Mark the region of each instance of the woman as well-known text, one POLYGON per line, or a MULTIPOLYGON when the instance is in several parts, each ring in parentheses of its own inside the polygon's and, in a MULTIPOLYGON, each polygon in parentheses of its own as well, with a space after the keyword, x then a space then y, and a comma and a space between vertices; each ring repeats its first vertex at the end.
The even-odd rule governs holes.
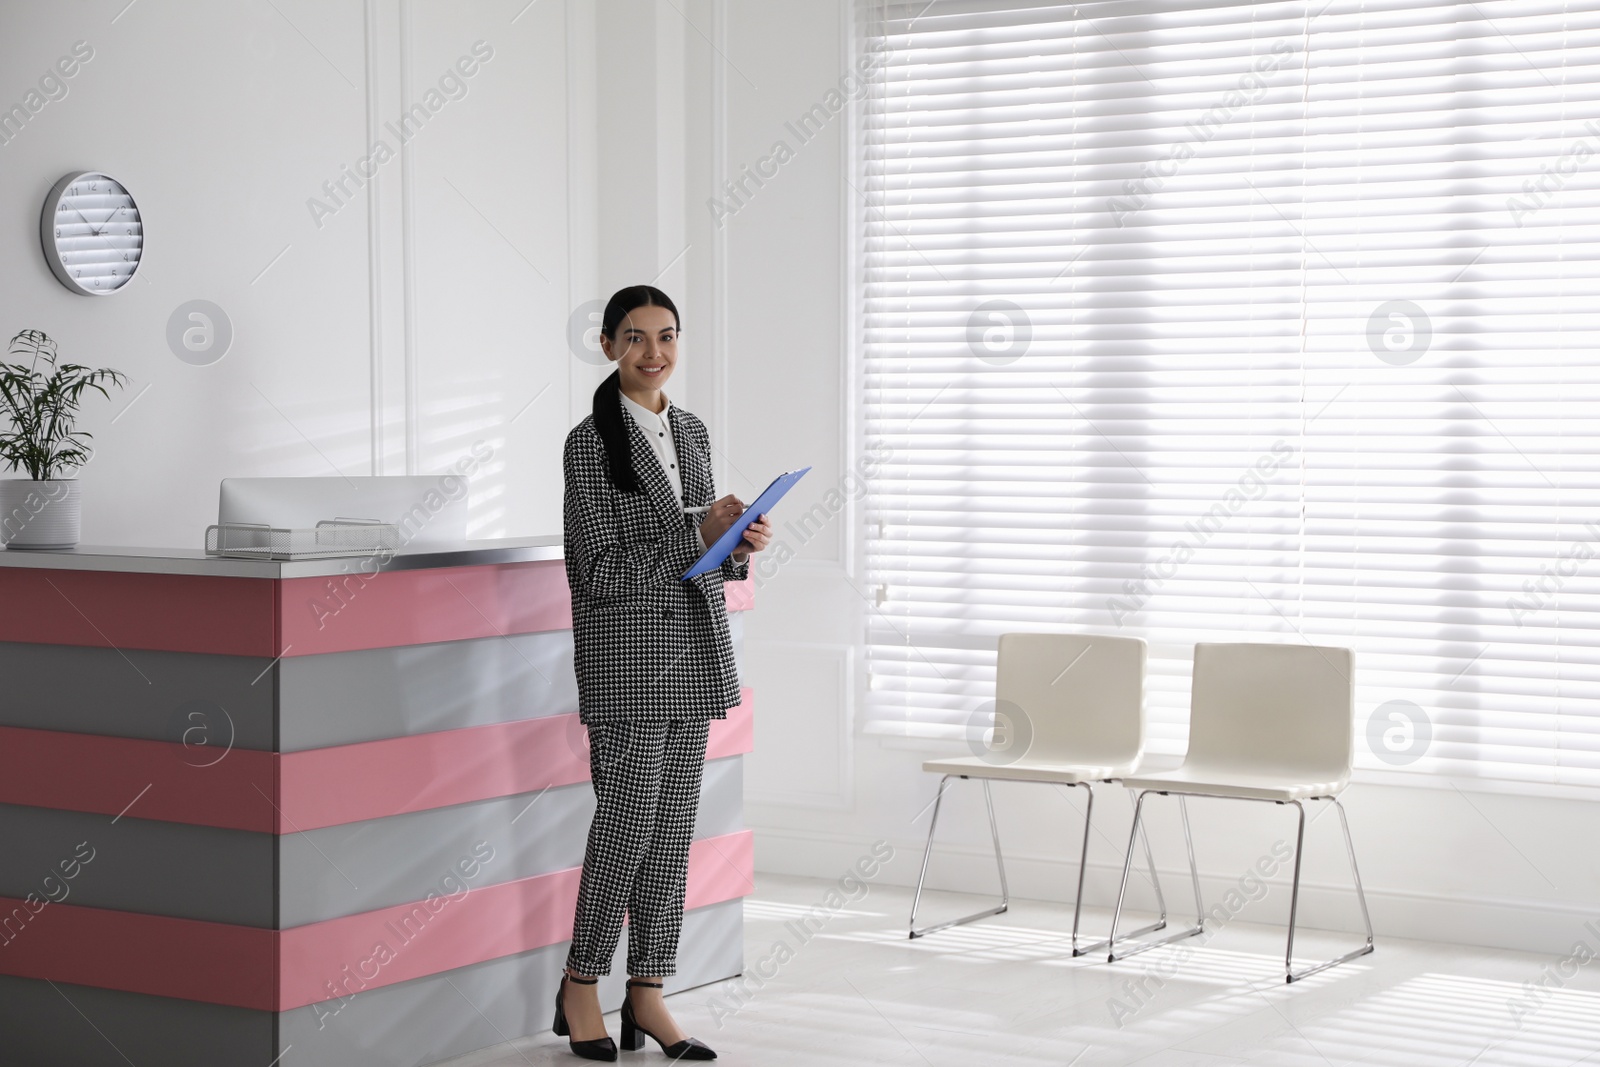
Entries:
POLYGON ((728 629, 722 582, 748 576, 748 555, 767 546, 772 531, 764 516, 750 526, 732 556, 718 570, 684 581, 681 576, 741 515, 744 505, 731 494, 714 501, 709 439, 701 420, 670 402, 661 389, 677 364, 678 312, 666 294, 648 285, 618 291, 607 304, 601 325, 601 348, 617 368, 594 393, 593 412, 569 433, 563 454, 565 563, 571 592, 581 721, 587 726, 597 810, 591 823, 575 912, 572 945, 557 996, 554 1028, 585 1059, 616 1060, 616 1046, 607 1035, 594 983, 609 970, 626 910, 630 924, 627 992, 622 1011, 623 1048, 638 1050, 649 1035, 674 1059, 715 1059, 713 1050, 682 1033, 663 1002, 660 979, 674 974, 683 907, 688 851, 695 822, 709 722, 739 702, 738 680, 728 629))

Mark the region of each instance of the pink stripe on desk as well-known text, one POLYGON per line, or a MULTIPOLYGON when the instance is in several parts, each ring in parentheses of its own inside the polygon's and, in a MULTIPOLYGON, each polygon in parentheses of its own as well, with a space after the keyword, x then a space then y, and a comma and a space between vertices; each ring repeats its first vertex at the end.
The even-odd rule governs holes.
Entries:
POLYGON ((33 906, 13 898, 0 897, 0 918, 10 918, 9 942, 0 947, 0 974, 180 998, 207 1003, 271 1010, 276 1000, 274 982, 280 933, 274 930, 37 900, 33 906))
MULTIPOLYGON (((562 560, 307 578, 267 579, 0 567, 0 603, 27 605, 27 612, 0 613, 0 641, 84 647, 156 650, 275 658, 571 629, 571 603, 562 560)), ((728 611, 743 611, 753 607, 753 581, 724 584, 728 611)))
POLYGON ((753 688, 744 687, 740 689, 741 703, 728 711, 726 720, 711 720, 707 746, 707 758, 711 759, 754 752, 753 721, 754 717, 753 688))
MULTIPOLYGON (((280 834, 519 794, 589 779, 587 733, 575 714, 502 723, 284 754, 282 758, 282 818, 280 834)), ((751 752, 752 736, 750 690, 744 689, 741 705, 729 710, 727 720, 714 721, 707 758, 751 752)))
MULTIPOLYGON (((281 620, 279 652, 289 657, 568 629, 572 628, 571 601, 563 560, 290 579, 280 582, 279 607, 281 620)), ((753 581, 725 584, 725 601, 730 612, 753 608, 753 581)))
POLYGON ((570 598, 563 560, 400 571, 332 577, 284 579, 279 585, 280 653, 298 656, 567 629, 572 627, 570 598))
MULTIPOLYGON (((282 834, 540 790, 589 780, 587 733, 575 713, 282 754, 240 748, 218 754, 177 743, 0 726, 0 802, 199 825, 282 834)), ((726 719, 712 721, 707 758, 719 758, 753 751, 753 694, 747 687, 726 719)))
POLYGON ((271 833, 280 825, 273 806, 277 801, 277 753, 237 749, 222 754, 178 743, 13 727, 0 727, 0 802, 50 808, 271 833))
POLYGON ((754 850, 753 832, 747 830, 694 841, 691 845, 685 907, 691 909, 750 895, 755 889, 753 874, 754 850))
POLYGON ((724 582, 724 589, 725 606, 728 611, 741 611, 754 609, 754 584, 752 578, 737 582, 724 582))
POLYGON ((275 657, 276 608, 274 583, 263 579, 0 567, 0 602, 13 608, 0 613, 0 641, 85 647, 156 650, 275 657))
MULTIPOLYGON (((284 1011, 561 942, 569 939, 580 869, 571 868, 471 889, 459 897, 438 897, 279 931, 59 903, 35 903, 0 896, 0 919, 10 919, 0 940, 0 974, 72 983, 266 1011, 284 1011)), ((693 842, 690 851, 686 907, 694 908, 742 897, 753 891, 753 834, 743 831, 693 842)))

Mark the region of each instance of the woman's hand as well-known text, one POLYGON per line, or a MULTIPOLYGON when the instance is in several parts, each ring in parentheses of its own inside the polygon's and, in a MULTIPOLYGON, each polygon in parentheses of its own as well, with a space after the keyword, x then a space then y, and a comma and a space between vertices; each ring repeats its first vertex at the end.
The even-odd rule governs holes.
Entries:
POLYGON ((713 503, 701 522, 700 527, 703 542, 709 547, 728 530, 744 511, 745 505, 735 496, 731 494, 721 498, 713 503))
MULTIPOLYGON (((700 528, 703 542, 708 546, 715 543, 743 513, 745 506, 736 496, 730 494, 714 502, 702 521, 700 528)), ((750 553, 759 551, 768 546, 773 535, 772 527, 763 514, 748 526, 743 537, 732 553, 737 562, 743 563, 750 553)))
POLYGON ((770 523, 765 520, 765 516, 761 515, 747 527, 744 537, 731 555, 739 563, 744 563, 749 553, 758 552, 768 546, 773 535, 770 523))

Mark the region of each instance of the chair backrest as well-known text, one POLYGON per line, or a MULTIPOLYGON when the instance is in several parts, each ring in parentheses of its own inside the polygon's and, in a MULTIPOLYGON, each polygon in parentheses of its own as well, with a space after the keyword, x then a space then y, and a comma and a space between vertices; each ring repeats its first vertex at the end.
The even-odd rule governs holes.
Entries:
POLYGON ((1353 692, 1354 656, 1347 648, 1289 644, 1241 643, 1197 643, 1194 653, 1188 760, 1230 764, 1241 771, 1294 772, 1315 780, 1347 780, 1352 766, 1354 722, 1353 692))
POLYGON ((1002 716, 1021 714, 1021 723, 998 723, 991 751, 1026 740, 1026 751, 1014 753, 1027 759, 1098 766, 1130 763, 1142 756, 1145 734, 1143 687, 1147 645, 1142 639, 1088 634, 1008 633, 999 638, 996 692, 997 713, 1002 716))

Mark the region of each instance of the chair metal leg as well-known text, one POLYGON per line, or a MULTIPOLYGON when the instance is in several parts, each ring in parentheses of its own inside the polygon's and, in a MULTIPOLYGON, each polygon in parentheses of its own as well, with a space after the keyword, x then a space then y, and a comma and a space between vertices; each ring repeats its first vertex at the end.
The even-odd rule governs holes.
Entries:
MULTIPOLYGON (((1187 812, 1187 797, 1180 794, 1178 797, 1181 821, 1183 826, 1186 848, 1191 874, 1191 879, 1198 922, 1203 926, 1204 908, 1195 857, 1189 818, 1187 812)), ((1146 837, 1148 847, 1148 833, 1146 837)))
POLYGON ((1338 810, 1367 937, 1363 946, 1334 959, 1323 962, 1297 972, 1293 968, 1293 946, 1297 917, 1298 895, 1304 834, 1306 823, 1304 807, 1301 802, 1294 802, 1299 812, 1294 872, 1285 963, 1286 983, 1291 983, 1374 951, 1374 934, 1361 880, 1345 811, 1336 797, 1328 797, 1338 810))
POLYGON ((1293 981, 1292 955, 1298 908, 1298 894, 1303 855, 1303 844, 1306 822, 1304 806, 1301 801, 1293 801, 1298 817, 1296 842, 1286 949, 1286 981, 1293 981))
MULTIPOLYGON (((1087 806, 1080 863, 1077 898, 1075 905, 1072 939, 1072 956, 1077 957, 1108 947, 1112 940, 1108 937, 1083 946, 1079 945, 1079 919, 1083 897, 1094 793, 1091 783, 1080 783, 1087 789, 1089 798, 1087 806)), ((1166 905, 1150 848, 1148 834, 1142 837, 1152 882, 1157 896, 1159 916, 1156 922, 1130 932, 1126 937, 1135 937, 1164 929, 1167 924, 1166 905)))
POLYGON ((1008 906, 1009 894, 994 806, 992 801, 991 784, 987 778, 982 781, 987 810, 1001 891, 1001 904, 998 912, 1004 912, 1008 906))
MULTIPOLYGON (((1088 949, 1080 950, 1078 944, 1081 912, 1085 883, 1089 843, 1091 833, 1094 792, 1092 784, 1082 782, 1087 792, 1085 821, 1084 821, 1076 898, 1075 902, 1071 938, 1072 954, 1075 958, 1088 949)), ((1080 783, 1071 783, 1075 786, 1080 783)))
POLYGON ((989 780, 982 780, 1001 889, 1001 902, 998 907, 977 912, 970 915, 920 929, 915 927, 915 919, 927 872, 940 808, 946 785, 952 775, 945 775, 940 782, 930 823, 929 835, 922 863, 909 921, 909 939, 916 939, 948 928, 1006 912, 1009 904, 1008 889, 989 780))
MULTIPOLYGON (((1156 896, 1161 926, 1165 927, 1168 911, 1163 890, 1156 869, 1148 829, 1141 834, 1141 839, 1153 888, 1156 896)), ((1134 933, 1127 936, 1136 936, 1134 933)))
POLYGON ((1145 933, 1166 927, 1165 899, 1160 896, 1159 881, 1156 877, 1147 834, 1145 840, 1147 859, 1151 861, 1152 877, 1156 879, 1158 898, 1161 902, 1162 914, 1160 923, 1119 937, 1117 931, 1131 867, 1133 852, 1139 838, 1143 804, 1150 791, 1146 790, 1141 792, 1136 802, 1132 831, 1125 860, 1122 880, 1114 913, 1111 934, 1107 942, 1108 962, 1124 959, 1156 947, 1204 933, 1204 915, 1184 797, 1179 798, 1195 896, 1197 919, 1195 925, 1154 940, 1136 943, 1124 950, 1119 950, 1119 942, 1125 942, 1145 933))
POLYGON ((930 828, 913 901, 909 923, 910 935, 912 939, 918 936, 915 926, 915 918, 923 888, 933 845, 935 831, 945 789, 951 776, 945 775, 939 781, 930 822, 930 828))
POLYGON ((1364 886, 1360 876, 1346 814, 1339 799, 1335 797, 1330 799, 1337 809, 1341 822, 1354 882, 1358 892, 1358 900, 1363 917, 1367 943, 1369 946, 1373 944, 1374 932, 1364 892, 1364 886))

